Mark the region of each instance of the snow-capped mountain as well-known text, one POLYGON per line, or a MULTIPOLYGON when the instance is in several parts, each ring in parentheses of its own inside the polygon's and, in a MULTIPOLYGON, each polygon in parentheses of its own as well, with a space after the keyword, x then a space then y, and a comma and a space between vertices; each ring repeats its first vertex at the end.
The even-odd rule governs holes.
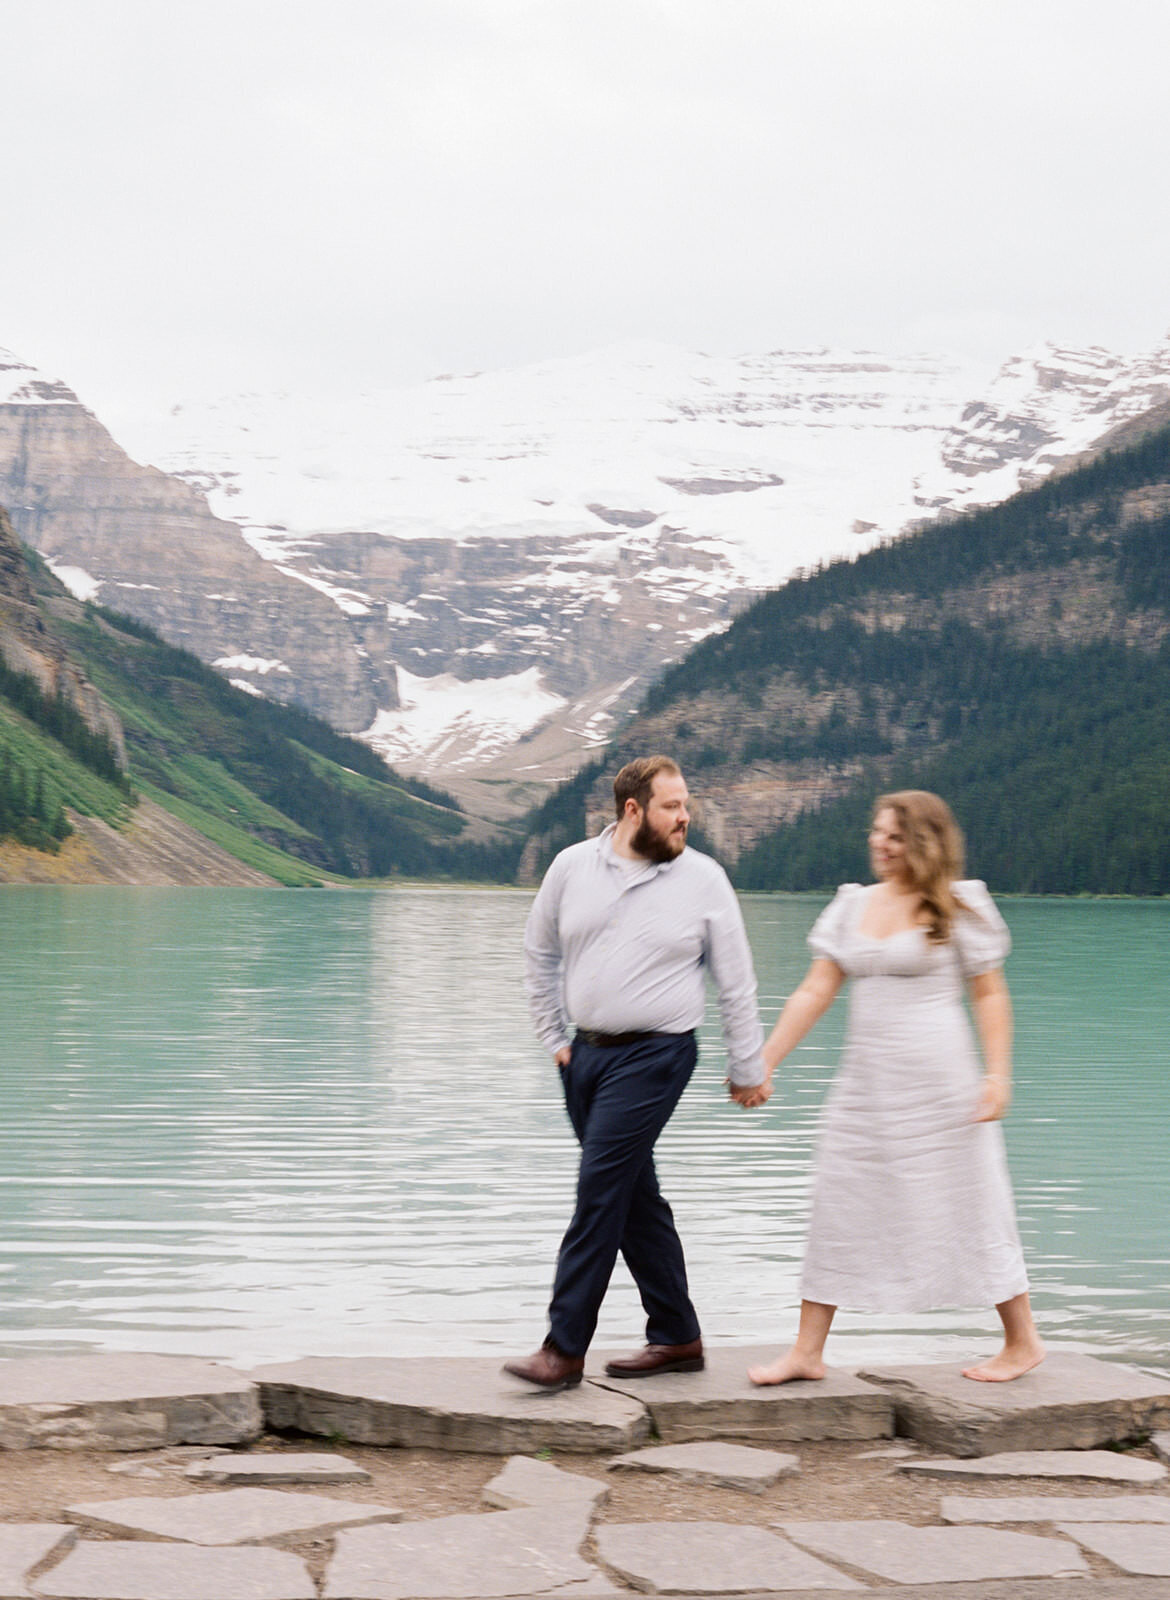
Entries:
POLYGON ((1170 337, 1146 355, 1127 360, 1099 348, 1077 350, 1048 345, 1005 362, 985 395, 967 403, 943 441, 938 461, 916 480, 916 499, 924 511, 955 510, 997 503, 1023 488, 1033 486, 1057 466, 1087 450, 1110 431, 1170 400, 1170 337))
POLYGON ((309 396, 251 395, 202 406, 181 405, 122 432, 126 449, 205 491, 216 513, 241 523, 254 544, 273 560, 309 539, 363 531, 396 538, 618 539, 621 530, 670 527, 706 541, 752 582, 776 583, 803 560, 854 547, 856 520, 895 532, 914 510, 911 481, 972 391, 973 373, 959 364, 930 358, 898 359, 823 351, 722 359, 644 344, 506 371, 437 378, 423 385, 359 395, 343 405, 309 396))
MULTIPOLYGON (((216 529, 237 528, 230 585, 203 541, 181 534, 161 546, 144 581, 141 551, 119 567, 116 541, 29 517, 25 537, 47 549, 66 581, 153 622, 253 689, 299 700, 366 738, 396 763, 451 785, 463 774, 489 780, 503 810, 526 796, 525 783, 564 775, 635 704, 648 680, 753 597, 802 567, 858 551, 922 518, 1002 498, 1083 450, 1124 420, 1170 398, 1170 342, 1140 359, 1050 347, 1009 361, 995 378, 955 360, 820 350, 724 358, 641 344, 501 372, 440 376, 427 384, 327 400, 305 395, 251 395, 119 420, 119 442, 214 514, 216 529), (273 610, 271 584, 303 601, 273 610)), ((16 419, 44 407, 82 410, 74 398, 12 360, 7 391, 0 358, 0 420, 20 434, 16 419)), ((0 443, 0 501, 15 472, 0 443)))

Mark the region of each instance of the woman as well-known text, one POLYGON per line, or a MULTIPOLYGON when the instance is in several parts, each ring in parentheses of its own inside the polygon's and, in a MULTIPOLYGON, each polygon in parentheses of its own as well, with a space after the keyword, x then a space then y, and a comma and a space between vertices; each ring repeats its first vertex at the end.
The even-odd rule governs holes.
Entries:
POLYGON ((815 924, 808 941, 815 957, 806 977, 788 1000, 763 1052, 769 1076, 758 1097, 766 1100, 775 1068, 829 1008, 846 977, 853 979, 843 1062, 827 1100, 820 1133, 796 1344, 772 1364, 748 1370, 757 1386, 824 1377, 823 1351, 836 1309, 900 1312, 994 1303, 1003 1324, 1004 1346, 993 1358, 964 1370, 967 1378, 990 1382, 1014 1380, 1043 1361, 1044 1350, 1033 1321, 999 1122, 1010 1100, 1011 1007, 1001 968, 1010 945, 1009 933, 982 882, 961 880, 963 840, 950 810, 939 797, 923 791, 901 791, 878 799, 868 841, 875 884, 845 884, 815 924), (983 1077, 961 997, 968 987, 985 1063, 983 1077))

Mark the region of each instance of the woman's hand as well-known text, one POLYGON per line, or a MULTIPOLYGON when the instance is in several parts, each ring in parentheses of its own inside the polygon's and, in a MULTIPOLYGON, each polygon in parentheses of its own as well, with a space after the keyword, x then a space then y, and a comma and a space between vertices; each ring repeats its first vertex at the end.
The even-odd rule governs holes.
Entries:
POLYGON ((972 1120, 976 1122, 987 1122, 1001 1120, 1007 1111, 1011 1098, 1011 1088, 1010 1081, 1006 1076, 999 1074, 986 1074, 982 1081, 979 1101, 972 1120))

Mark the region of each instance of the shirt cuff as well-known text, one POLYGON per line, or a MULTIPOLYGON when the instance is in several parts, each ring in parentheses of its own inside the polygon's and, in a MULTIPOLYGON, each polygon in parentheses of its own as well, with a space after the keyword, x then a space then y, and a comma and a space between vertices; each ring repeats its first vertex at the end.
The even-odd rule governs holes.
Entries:
POLYGON ((767 1078, 767 1071, 761 1054, 750 1060, 733 1064, 729 1063, 728 1072, 729 1083, 737 1087, 754 1087, 763 1084, 767 1078))

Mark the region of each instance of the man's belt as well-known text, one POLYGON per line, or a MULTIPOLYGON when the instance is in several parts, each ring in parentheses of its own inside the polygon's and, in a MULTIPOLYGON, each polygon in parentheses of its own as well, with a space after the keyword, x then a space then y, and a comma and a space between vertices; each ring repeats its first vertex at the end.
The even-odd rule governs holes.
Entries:
POLYGON ((605 1033, 578 1027, 576 1031, 576 1038, 595 1048, 615 1048, 662 1036, 662 1032, 648 1031, 635 1031, 619 1033, 605 1033))

